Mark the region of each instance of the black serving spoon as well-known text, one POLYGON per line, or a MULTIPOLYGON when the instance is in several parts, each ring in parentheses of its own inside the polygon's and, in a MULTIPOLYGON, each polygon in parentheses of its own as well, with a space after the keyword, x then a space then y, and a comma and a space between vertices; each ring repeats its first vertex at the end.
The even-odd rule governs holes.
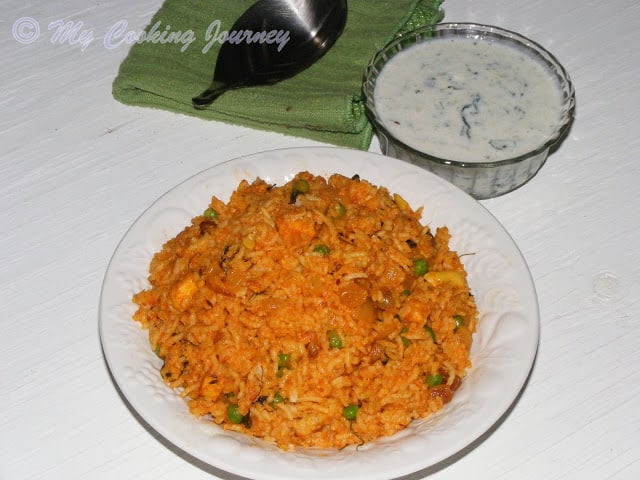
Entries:
POLYGON ((205 108, 223 93, 229 90, 244 87, 273 84, 293 76, 312 65, 328 51, 343 31, 347 17, 347 0, 259 0, 243 13, 228 32, 228 36, 221 46, 218 55, 212 82, 208 89, 192 99, 195 108, 205 108))

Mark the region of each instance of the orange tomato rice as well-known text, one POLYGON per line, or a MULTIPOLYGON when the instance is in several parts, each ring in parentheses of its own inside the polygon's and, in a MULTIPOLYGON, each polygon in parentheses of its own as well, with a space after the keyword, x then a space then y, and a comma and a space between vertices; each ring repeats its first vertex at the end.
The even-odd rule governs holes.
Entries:
POLYGON ((208 418, 225 428, 261 438, 287 450, 297 447, 341 448, 397 433, 415 419, 427 417, 452 399, 470 365, 469 351, 478 314, 459 255, 449 249, 449 230, 442 226, 434 232, 420 223, 421 209, 414 211, 402 197, 357 177, 349 178, 336 174, 326 178, 302 172, 284 186, 270 185, 259 179, 241 182, 226 204, 214 196, 205 212, 155 254, 150 264, 149 287, 133 297, 138 308, 133 318, 148 330, 151 347, 164 362, 160 373, 165 383, 180 392, 194 416, 208 418))

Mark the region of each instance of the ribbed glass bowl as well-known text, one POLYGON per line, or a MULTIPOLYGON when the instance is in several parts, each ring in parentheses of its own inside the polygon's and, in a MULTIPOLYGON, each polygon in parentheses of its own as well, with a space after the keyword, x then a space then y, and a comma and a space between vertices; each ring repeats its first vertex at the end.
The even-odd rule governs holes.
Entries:
POLYGON ((379 139, 381 150, 386 155, 407 161, 426 169, 451 182, 477 199, 487 199, 507 193, 521 186, 533 177, 546 161, 550 150, 557 146, 566 135, 573 120, 575 109, 575 90, 567 72, 554 56, 538 44, 519 34, 493 26, 465 23, 443 23, 417 29, 397 37, 376 53, 369 63, 364 73, 363 90, 366 111, 379 139), (553 134, 537 147, 525 154, 504 160, 471 162, 460 161, 453 158, 440 158, 414 148, 391 135, 377 113, 374 93, 378 76, 390 59, 400 52, 416 44, 442 37, 446 38, 459 37, 470 38, 480 41, 503 42, 523 51, 543 64, 556 80, 561 94, 562 106, 556 129, 553 134))

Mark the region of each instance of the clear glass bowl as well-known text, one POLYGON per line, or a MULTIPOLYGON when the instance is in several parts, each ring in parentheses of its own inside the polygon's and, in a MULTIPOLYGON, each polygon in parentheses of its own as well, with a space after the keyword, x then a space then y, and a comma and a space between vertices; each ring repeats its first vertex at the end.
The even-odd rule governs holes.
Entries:
POLYGON ((533 177, 546 161, 550 150, 554 149, 567 134, 573 120, 575 109, 575 90, 567 72, 554 56, 536 43, 516 33, 493 26, 464 23, 443 23, 418 29, 397 37, 376 53, 365 70, 363 85, 365 108, 379 138, 381 149, 384 154, 416 164, 448 180, 477 199, 487 199, 507 193, 521 186, 533 177), (513 158, 488 162, 467 162, 437 157, 409 146, 389 133, 377 114, 374 96, 374 92, 378 76, 389 60, 401 51, 421 42, 427 42, 433 39, 453 36, 496 42, 504 42, 524 51, 547 67, 551 75, 556 79, 561 93, 562 105, 561 113, 555 132, 541 145, 527 153, 513 158))

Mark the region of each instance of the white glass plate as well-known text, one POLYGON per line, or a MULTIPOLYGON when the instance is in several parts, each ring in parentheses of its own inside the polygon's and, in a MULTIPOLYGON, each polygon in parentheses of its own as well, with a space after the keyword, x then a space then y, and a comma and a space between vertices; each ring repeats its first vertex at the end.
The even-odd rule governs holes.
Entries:
POLYGON ((462 191, 431 173, 405 162, 380 155, 354 150, 326 147, 268 151, 229 161, 202 172, 175 187, 159 199, 135 221, 118 246, 106 272, 100 302, 100 336, 105 357, 117 385, 133 409, 154 429, 177 447, 217 469, 256 480, 315 479, 390 479, 428 468, 462 450, 489 430, 512 405, 526 381, 536 354, 539 335, 539 314, 535 288, 525 261, 508 233, 486 209, 462 191), (247 436, 224 431, 210 422, 194 418, 188 411, 185 401, 163 383, 158 372, 162 362, 152 353, 147 334, 132 319, 135 307, 131 300, 133 294, 147 286, 148 267, 153 254, 169 239, 177 234, 208 206, 212 194, 226 201, 241 179, 254 180, 257 176, 269 183, 282 185, 303 170, 320 175, 339 173, 350 177, 357 174, 374 184, 386 186, 393 193, 400 193, 414 208, 424 206, 422 223, 435 228, 446 224, 452 234, 451 248, 462 254, 470 285, 481 314, 471 353, 473 365, 454 399, 439 412, 427 419, 414 422, 398 434, 355 448, 332 451, 303 450, 288 452, 247 436))

